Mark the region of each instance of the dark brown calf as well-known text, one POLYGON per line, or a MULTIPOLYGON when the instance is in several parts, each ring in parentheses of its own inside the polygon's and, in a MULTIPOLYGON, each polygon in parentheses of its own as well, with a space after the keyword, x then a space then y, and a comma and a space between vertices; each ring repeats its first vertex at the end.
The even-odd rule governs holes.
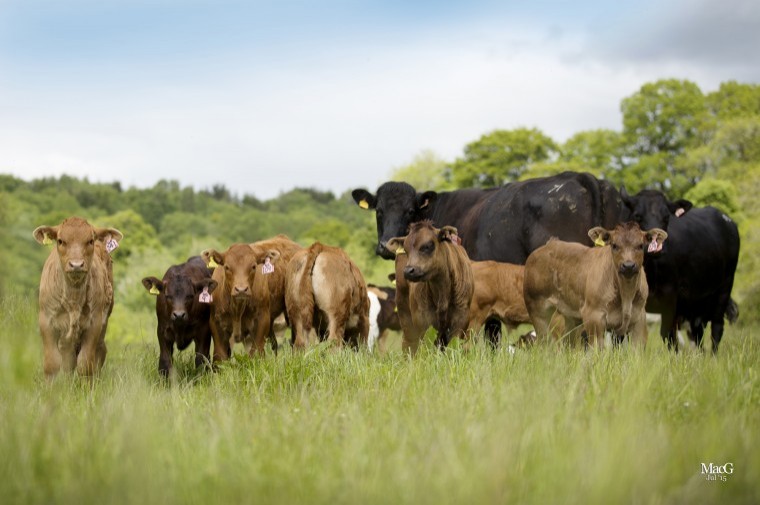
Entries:
POLYGON ((392 238, 388 243, 389 249, 396 252, 397 307, 404 334, 402 348, 415 354, 421 339, 428 327, 433 326, 438 333, 437 344, 441 349, 445 348, 453 337, 463 337, 467 328, 474 284, 470 262, 464 249, 455 243, 457 232, 453 227, 446 226, 440 229, 435 228, 429 220, 411 224, 408 236, 392 238))
POLYGON ((211 271, 199 256, 190 257, 184 264, 171 266, 160 281, 157 277, 145 277, 141 283, 149 293, 156 295, 157 334, 160 352, 158 368, 160 375, 167 376, 172 368, 174 345, 181 351, 188 347, 192 341, 195 345, 195 366, 199 367, 210 361, 211 332, 209 323, 210 309, 209 304, 202 301, 204 292, 213 292, 217 284, 211 277, 211 271))

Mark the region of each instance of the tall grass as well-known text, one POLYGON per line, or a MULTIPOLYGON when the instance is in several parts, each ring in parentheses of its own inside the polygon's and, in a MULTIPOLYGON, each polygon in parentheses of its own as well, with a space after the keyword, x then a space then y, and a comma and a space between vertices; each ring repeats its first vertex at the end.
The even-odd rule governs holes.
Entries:
POLYGON ((167 384, 157 378, 157 349, 152 332, 124 343, 110 342, 106 366, 94 382, 62 376, 49 385, 43 378, 34 300, 18 297, 2 299, 3 351, 0 358, 0 499, 4 503, 423 503, 760 503, 760 386, 757 379, 760 342, 756 332, 729 328, 717 358, 698 352, 669 354, 654 333, 644 353, 629 348, 591 352, 538 347, 512 355, 505 349, 492 352, 480 344, 468 351, 453 348, 444 353, 425 347, 413 360, 394 352, 384 355, 314 348, 300 355, 286 349, 277 356, 249 360, 241 355, 215 373, 195 374, 190 351, 176 355, 177 376, 167 384), (705 480, 700 463, 734 463, 726 482, 705 480))

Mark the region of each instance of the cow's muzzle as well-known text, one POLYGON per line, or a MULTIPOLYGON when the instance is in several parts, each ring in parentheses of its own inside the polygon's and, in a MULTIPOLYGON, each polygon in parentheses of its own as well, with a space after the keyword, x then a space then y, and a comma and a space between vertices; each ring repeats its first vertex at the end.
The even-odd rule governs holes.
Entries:
POLYGON ((376 254, 384 259, 395 259, 395 253, 387 249, 387 248, 384 242, 382 242, 377 244, 376 250, 376 254))
POLYGON ((627 261, 622 263, 619 267, 619 273, 625 277, 630 278, 634 276, 638 273, 639 269, 639 265, 631 261, 627 261))
POLYGON ((171 317, 172 321, 177 322, 183 322, 187 321, 187 312, 183 310, 179 311, 173 311, 171 315, 171 317))
POLYGON ((404 268, 403 272, 405 279, 411 282, 418 282, 424 279, 425 274, 420 268, 412 266, 408 266, 404 268))

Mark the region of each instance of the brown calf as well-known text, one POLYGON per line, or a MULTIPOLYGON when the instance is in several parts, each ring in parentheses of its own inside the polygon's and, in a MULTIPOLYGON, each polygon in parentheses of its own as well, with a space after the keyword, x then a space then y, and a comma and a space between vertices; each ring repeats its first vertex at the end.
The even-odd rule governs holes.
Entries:
POLYGON ((396 301, 403 334, 402 349, 415 353, 426 330, 432 325, 438 333, 437 344, 441 349, 445 348, 453 337, 463 337, 468 326, 470 306, 474 288, 472 270, 467 254, 463 248, 455 243, 457 232, 455 228, 447 226, 440 229, 434 228, 430 220, 411 224, 409 234, 405 237, 397 237, 388 241, 388 248, 396 253, 396 276, 397 288, 396 301))
POLYGON ((321 339, 326 335, 327 340, 337 347, 341 347, 344 339, 350 340, 356 345, 366 345, 369 328, 369 301, 365 282, 359 270, 343 250, 316 242, 307 249, 300 251, 294 255, 287 269, 287 283, 286 302, 288 317, 292 325, 294 346, 303 349, 308 343, 312 330, 316 329, 321 339))
MULTIPOLYGON (((252 247, 251 244, 233 244, 224 253, 212 249, 203 251, 201 255, 206 263, 215 268, 212 278, 218 284, 212 294, 210 322, 214 345, 213 358, 214 362, 229 359, 234 342, 242 342, 251 356, 254 352, 264 355, 266 338, 271 334, 271 311, 269 279, 277 270, 276 265, 281 254, 276 250, 252 247)), ((273 349, 277 349, 276 339, 272 339, 273 349)))
MULTIPOLYGON (((468 327, 468 334, 478 331, 488 319, 498 319, 509 329, 515 329, 519 324, 531 322, 525 303, 523 292, 525 266, 493 261, 471 261, 474 284, 474 290, 470 307, 470 315, 468 327)), ((490 343, 494 346, 498 345, 498 339, 493 339, 490 343)))
POLYGON ((588 232, 590 238, 601 247, 588 247, 581 244, 552 240, 532 253, 526 262, 524 290, 526 305, 539 340, 545 340, 550 331, 550 322, 555 311, 564 317, 564 329, 569 330, 582 324, 590 346, 602 346, 605 330, 610 330, 619 336, 630 335, 632 341, 642 346, 646 345, 647 333, 644 308, 648 292, 647 282, 642 266, 646 245, 656 241, 660 246, 667 236, 666 232, 655 228, 644 233, 635 222, 619 225, 611 231, 597 226, 588 232))
POLYGON ((112 263, 109 254, 123 237, 121 232, 112 228, 95 228, 82 218, 72 217, 64 220, 59 226, 41 226, 34 230, 33 237, 41 244, 55 244, 42 269, 39 297, 39 326, 43 341, 43 367, 46 377, 51 378, 62 368, 65 372, 76 369, 79 375, 91 375, 101 369, 107 352, 104 338, 108 320, 113 307, 113 286, 112 263))

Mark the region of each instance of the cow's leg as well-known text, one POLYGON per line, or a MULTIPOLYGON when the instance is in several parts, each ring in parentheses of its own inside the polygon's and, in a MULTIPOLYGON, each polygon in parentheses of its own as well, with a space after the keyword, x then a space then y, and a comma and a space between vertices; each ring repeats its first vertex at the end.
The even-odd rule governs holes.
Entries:
POLYGON ((249 356, 253 357, 254 353, 262 358, 265 354, 265 346, 267 338, 270 332, 270 322, 268 314, 264 314, 257 318, 256 319, 253 330, 248 334, 252 334, 253 338, 252 346, 249 350, 249 356))
POLYGON ((99 361, 100 355, 104 355, 104 335, 105 329, 103 324, 98 321, 94 316, 92 323, 86 330, 82 338, 81 348, 76 358, 76 365, 77 373, 82 376, 90 376, 99 370, 99 365, 103 365, 99 361))
POLYGON ((679 349, 676 332, 677 330, 675 322, 675 307, 668 307, 661 312, 661 324, 660 333, 669 350, 672 350, 677 353, 679 349))
POLYGON ((54 331, 50 326, 46 317, 41 313, 38 320, 43 342, 43 367, 44 373, 47 379, 52 379, 59 371, 62 365, 62 356, 57 344, 54 331))
POLYGON ((211 337, 208 330, 196 335, 194 340, 195 348, 195 366, 198 368, 205 366, 210 360, 211 337))
MULTIPOLYGON (((644 349, 646 345, 648 336, 648 330, 646 322, 646 314, 644 313, 631 325, 629 332, 631 343, 634 344, 637 348, 644 349)), ((613 342, 615 342, 617 335, 613 333, 613 342)), ((625 335, 620 335, 620 338, 624 338, 625 335)))
POLYGON ((724 331, 724 318, 722 314, 714 316, 711 322, 712 351, 713 354, 717 354, 719 344, 721 342, 724 331))
POLYGON ((213 341, 213 363, 216 363, 220 361, 225 361, 229 359, 231 353, 231 349, 228 337, 221 326, 213 315, 210 319, 210 324, 213 341))
POLYGON ((549 341, 549 336, 551 332, 551 323, 556 309, 545 299, 526 299, 526 304, 530 318, 536 332, 536 338, 537 342, 545 343, 549 341))
POLYGON ((603 347, 604 342, 605 324, 605 317, 604 312, 596 309, 587 309, 583 308, 581 312, 583 320, 583 326, 586 332, 588 340, 588 347, 599 349, 599 348, 603 347))
POLYGON ((698 349, 702 350, 702 345, 705 329, 705 325, 700 317, 698 317, 688 321, 689 325, 689 330, 688 334, 691 341, 692 340, 698 349))
POLYGON ((163 332, 159 327, 158 333, 159 353, 158 370, 160 375, 167 378, 173 365, 173 342, 166 339, 163 334, 163 332))
MULTIPOLYGON (((357 334, 358 343, 357 348, 360 347, 368 348, 369 323, 369 319, 368 314, 363 313, 359 315, 357 334)), ((379 348, 379 342, 378 345, 379 348)))
POLYGON ((327 315, 328 319, 328 332, 327 339, 329 343, 337 349, 342 348, 345 334, 345 329, 348 317, 347 311, 341 310, 337 313, 331 313, 327 315))
POLYGON ((501 321, 497 318, 492 318, 485 321, 485 335, 492 349, 498 348, 500 342, 501 336, 501 321))
POLYGON ((274 325, 270 325, 269 339, 271 344, 272 349, 274 354, 277 355, 279 347, 279 342, 278 344, 277 338, 274 331, 274 325))

